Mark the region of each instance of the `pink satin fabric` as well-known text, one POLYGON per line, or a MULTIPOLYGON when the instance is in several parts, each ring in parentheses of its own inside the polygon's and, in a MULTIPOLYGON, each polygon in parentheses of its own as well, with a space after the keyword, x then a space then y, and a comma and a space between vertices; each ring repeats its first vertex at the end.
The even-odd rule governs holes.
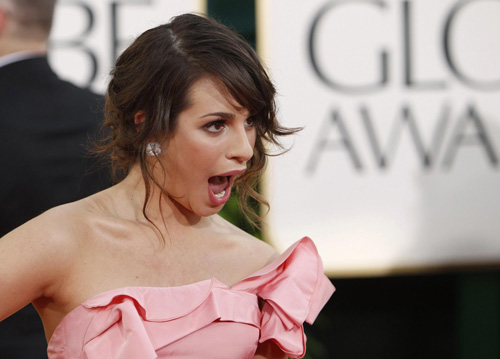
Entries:
POLYGON ((131 287, 119 288, 99 294, 87 300, 68 314, 57 327, 48 345, 48 359, 74 358, 95 359, 101 358, 132 359, 176 358, 185 359, 203 358, 208 359, 251 359, 260 341, 273 340, 291 359, 304 357, 306 339, 303 329, 304 320, 312 324, 319 312, 333 293, 335 289, 323 272, 323 265, 312 240, 306 237, 294 244, 273 262, 230 287, 220 282, 216 278, 178 287, 131 287), (258 309, 258 297, 265 300, 262 310, 258 309))

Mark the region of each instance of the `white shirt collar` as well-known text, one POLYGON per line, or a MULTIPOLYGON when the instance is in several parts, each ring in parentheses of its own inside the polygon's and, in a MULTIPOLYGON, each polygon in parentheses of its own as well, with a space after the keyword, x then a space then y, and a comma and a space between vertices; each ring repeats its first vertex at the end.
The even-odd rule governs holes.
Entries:
POLYGON ((42 56, 47 55, 43 52, 26 50, 28 51, 21 51, 9 54, 2 56, 0 56, 0 68, 9 64, 23 60, 42 56))

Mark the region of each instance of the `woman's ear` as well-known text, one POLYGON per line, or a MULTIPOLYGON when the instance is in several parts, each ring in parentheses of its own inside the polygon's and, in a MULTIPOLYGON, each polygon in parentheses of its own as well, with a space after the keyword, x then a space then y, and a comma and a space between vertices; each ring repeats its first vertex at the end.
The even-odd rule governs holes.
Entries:
POLYGON ((143 126, 143 124, 146 118, 146 114, 143 110, 139 110, 134 116, 134 123, 136 126, 138 132, 143 126))

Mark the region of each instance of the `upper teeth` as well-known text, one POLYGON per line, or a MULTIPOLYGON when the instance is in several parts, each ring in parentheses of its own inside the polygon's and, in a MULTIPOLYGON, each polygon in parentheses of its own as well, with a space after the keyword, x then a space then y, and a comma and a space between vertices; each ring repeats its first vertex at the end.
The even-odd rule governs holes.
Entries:
POLYGON ((215 196, 219 198, 224 196, 225 194, 225 190, 223 190, 219 193, 215 194, 215 196))

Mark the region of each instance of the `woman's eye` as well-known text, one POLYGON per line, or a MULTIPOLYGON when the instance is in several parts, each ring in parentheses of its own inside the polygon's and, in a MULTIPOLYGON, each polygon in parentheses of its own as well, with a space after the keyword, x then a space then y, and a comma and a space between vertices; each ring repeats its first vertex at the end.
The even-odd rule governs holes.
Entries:
POLYGON ((223 120, 218 120, 209 123, 204 126, 206 130, 213 133, 217 133, 224 129, 225 121, 223 120))
POLYGON ((254 118, 255 117, 250 117, 245 120, 245 126, 250 127, 254 127, 256 122, 254 118))

